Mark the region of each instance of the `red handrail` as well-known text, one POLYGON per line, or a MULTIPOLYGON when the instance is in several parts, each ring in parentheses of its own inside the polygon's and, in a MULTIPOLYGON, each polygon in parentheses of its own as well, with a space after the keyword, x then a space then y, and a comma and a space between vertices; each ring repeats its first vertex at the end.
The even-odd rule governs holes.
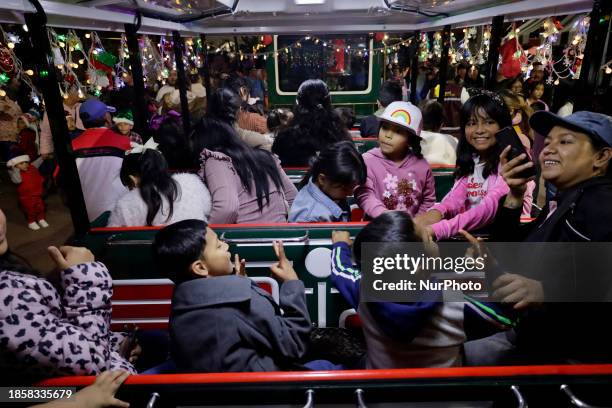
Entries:
MULTIPOLYGON (((211 224, 209 225, 211 229, 220 228, 265 227, 274 227, 281 228, 290 227, 307 228, 319 226, 320 227, 332 227, 343 228, 361 226, 367 225, 367 222, 328 222, 306 223, 252 223, 230 224, 211 224)), ((163 226, 138 226, 136 227, 103 227, 91 228, 89 232, 115 232, 136 231, 159 230, 163 228, 163 226)))
MULTIPOLYGON (((568 376, 591 375, 612 375, 612 364, 592 364, 590 365, 563 365, 517 366, 467 367, 443 368, 422 368, 371 370, 321 371, 238 373, 198 373, 176 374, 138 375, 130 376, 124 383, 129 385, 164 384, 200 384, 245 383, 296 382, 304 382, 394 380, 411 380, 441 378, 517 377, 526 376, 568 376)), ((91 384, 95 377, 91 376, 73 376, 49 379, 38 383, 39 386, 85 386, 91 384)))

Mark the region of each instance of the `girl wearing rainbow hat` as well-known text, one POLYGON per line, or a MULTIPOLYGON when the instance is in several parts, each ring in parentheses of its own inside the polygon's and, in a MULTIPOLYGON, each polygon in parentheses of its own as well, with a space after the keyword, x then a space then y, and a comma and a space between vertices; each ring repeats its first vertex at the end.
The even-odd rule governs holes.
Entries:
POLYGON ((387 211, 395 210, 404 211, 413 216, 426 212, 435 202, 435 190, 434 179, 430 166, 421 154, 420 135, 422 128, 422 114, 417 107, 407 102, 393 102, 387 106, 379 118, 381 122, 378 138, 379 142, 379 148, 373 149, 363 155, 367 168, 367 182, 356 190, 355 195, 360 206, 370 218, 374 218, 387 211))

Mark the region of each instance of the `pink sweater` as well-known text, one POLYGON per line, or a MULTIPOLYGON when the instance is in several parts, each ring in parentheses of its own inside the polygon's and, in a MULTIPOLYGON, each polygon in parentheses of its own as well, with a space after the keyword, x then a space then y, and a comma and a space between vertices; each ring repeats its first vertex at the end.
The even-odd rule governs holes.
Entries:
POLYGON ((419 159, 411 154, 406 157, 402 163, 398 164, 386 158, 379 148, 375 148, 364 154, 363 158, 367 167, 367 179, 366 184, 361 186, 356 190, 355 195, 359 205, 370 217, 374 218, 388 210, 398 210, 405 211, 412 216, 425 212, 435 203, 435 187, 433 174, 429 165, 425 159, 419 159))
POLYGON ((287 222, 288 211, 298 191, 281 168, 280 163, 275 156, 277 166, 282 182, 281 189, 276 188, 270 178, 269 203, 264 198, 264 205, 261 212, 258 206, 254 182, 252 182, 250 193, 244 188, 229 156, 222 153, 204 149, 201 154, 201 168, 199 174, 207 186, 212 197, 212 208, 209 218, 209 222, 214 224, 255 223, 280 223, 287 222))
POLYGON ((444 219, 432 225, 432 228, 438 240, 442 239, 446 239, 457 234, 460 229, 469 231, 484 227, 492 222, 495 216, 498 206, 500 198, 509 192, 509 188, 501 175, 497 174, 490 174, 487 178, 487 187, 486 194, 481 200, 479 204, 472 206, 468 198, 468 181, 470 177, 463 177, 456 181, 452 188, 440 203, 433 206, 432 209, 439 211, 442 215, 444 219))

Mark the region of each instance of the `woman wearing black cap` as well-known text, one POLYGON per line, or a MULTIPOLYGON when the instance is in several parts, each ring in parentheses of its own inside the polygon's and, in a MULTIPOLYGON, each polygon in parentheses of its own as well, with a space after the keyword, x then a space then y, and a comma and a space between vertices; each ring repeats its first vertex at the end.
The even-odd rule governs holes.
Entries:
POLYGON ((509 343, 498 334, 493 341, 483 340, 465 345, 469 364, 504 363, 532 363, 612 361, 612 338, 602 319, 612 313, 612 294, 611 251, 603 243, 612 242, 612 118, 601 113, 579 112, 564 118, 541 110, 532 116, 529 124, 536 132, 545 136, 545 145, 539 157, 543 178, 557 187, 558 193, 546 206, 535 221, 521 225, 520 220, 523 198, 528 180, 517 175, 525 169, 534 165, 530 162, 523 163, 524 157, 507 160, 508 148, 501 155, 501 173, 511 190, 502 200, 493 227, 493 238, 497 241, 520 241, 528 243, 529 249, 517 255, 523 259, 525 267, 510 273, 504 273, 492 282, 491 295, 497 300, 512 305, 522 315, 509 343), (570 243, 588 243, 582 246, 572 246, 572 251, 554 252, 560 247, 543 248, 541 242, 570 243))

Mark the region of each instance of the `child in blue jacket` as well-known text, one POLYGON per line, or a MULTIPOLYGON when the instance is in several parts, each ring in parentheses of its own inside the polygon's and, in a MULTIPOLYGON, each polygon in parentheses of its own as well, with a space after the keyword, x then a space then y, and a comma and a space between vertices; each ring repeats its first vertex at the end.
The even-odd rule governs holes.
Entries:
POLYGON ((357 236, 354 245, 355 257, 358 267, 353 266, 349 232, 334 231, 332 235, 333 248, 331 280, 344 298, 359 314, 362 324, 367 347, 366 368, 447 367, 462 365, 461 349, 463 344, 468 338, 466 328, 484 323, 498 330, 503 330, 509 327, 503 322, 483 312, 482 304, 478 302, 444 302, 442 292, 426 292, 423 296, 423 301, 410 303, 376 302, 365 303, 360 300, 360 283, 362 275, 359 269, 361 257, 362 243, 392 243, 421 241, 415 231, 414 223, 409 215, 400 211, 391 211, 382 214, 369 223, 357 236))

